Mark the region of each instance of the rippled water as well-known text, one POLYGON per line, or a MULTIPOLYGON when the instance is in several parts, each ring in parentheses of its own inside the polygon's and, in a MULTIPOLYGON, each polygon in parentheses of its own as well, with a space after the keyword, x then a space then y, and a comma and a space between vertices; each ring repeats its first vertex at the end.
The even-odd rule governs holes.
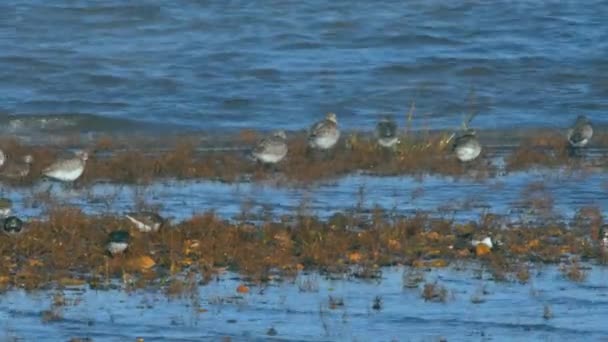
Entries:
MULTIPOLYGON (((579 114, 587 114, 594 123, 608 124, 608 23, 608 3, 598 0, 582 2, 456 2, 434 1, 332 2, 158 1, 5 0, 0 6, 0 132, 34 136, 31 132, 47 131, 61 135, 74 131, 164 131, 199 130, 217 133, 242 128, 300 130, 331 109, 346 129, 368 129, 382 112, 402 116, 415 100, 414 129, 443 129, 457 126, 465 112, 479 111, 473 125, 493 130, 492 137, 501 137, 504 128, 565 127, 579 114)), ((82 301, 63 309, 63 320, 41 324, 41 312, 49 307, 51 292, 27 294, 16 289, 0 296, 0 339, 55 340, 89 336, 96 341, 125 341, 142 335, 146 341, 219 339, 227 335, 234 340, 266 340, 268 329, 274 327, 280 340, 391 340, 436 341, 442 336, 451 341, 574 340, 599 341, 606 337, 606 268, 594 267, 584 284, 569 283, 553 268, 543 270, 527 285, 473 279, 469 271, 437 270, 426 275, 427 281, 438 280, 452 292, 448 304, 424 303, 418 290, 402 290, 401 269, 385 269, 382 282, 334 281, 311 275, 320 284, 318 292, 300 292, 296 283, 274 283, 261 294, 256 289, 241 298, 234 297, 238 280, 231 275, 199 289, 200 303, 207 312, 196 312, 189 300, 168 300, 160 293, 148 290, 139 292, 72 290, 65 296, 82 301), (345 306, 337 309, 328 308, 328 295, 344 298, 345 306), (379 313, 370 308, 373 296, 381 296, 385 305, 379 313), (486 287, 483 304, 473 304, 469 298, 486 287), (550 305, 555 315, 552 320, 543 320, 543 305, 550 305)), ((521 197, 531 183, 543 182, 557 219, 569 219, 582 207, 595 206, 608 213, 607 178, 603 171, 595 169, 583 175, 560 172, 510 172, 482 182, 444 177, 374 177, 353 175, 307 188, 172 180, 143 187, 98 184, 86 189, 51 188, 50 195, 62 205, 76 205, 91 213, 127 211, 141 198, 175 221, 211 209, 228 219, 247 209, 255 213, 270 207, 276 216, 303 207, 322 218, 343 210, 381 207, 406 216, 420 211, 474 221, 487 211, 521 220, 537 215, 521 197)), ((48 181, 29 188, 2 186, 2 195, 13 199, 16 213, 29 218, 45 214, 35 199, 37 193, 48 190, 48 181)), ((506 139, 495 139, 494 147, 514 144, 506 139)))
POLYGON ((450 341, 604 341, 608 333, 604 320, 608 312, 608 298, 607 275, 605 269, 592 269, 585 284, 570 283, 554 268, 536 269, 528 285, 495 282, 473 268, 463 271, 448 269, 424 273, 427 282, 437 282, 449 291, 446 303, 425 302, 421 297, 422 285, 415 288, 403 288, 402 273, 408 269, 396 268, 384 269, 382 279, 378 281, 330 280, 316 274, 302 275, 293 282, 273 282, 264 288, 252 287, 249 294, 239 295, 235 291, 240 279, 225 275, 198 290, 193 298, 168 300, 162 293, 146 291, 94 291, 80 288, 64 291, 67 305, 59 310, 62 320, 41 325, 42 312, 50 308, 53 293, 28 294, 21 291, 13 291, 0 302, 0 325, 6 338, 15 337, 27 340, 67 340, 74 337, 89 337, 96 341, 134 341, 138 336, 147 341, 182 341, 219 340, 227 336, 236 341, 262 341, 271 339, 293 341, 437 341, 442 337, 450 341), (374 310, 372 306, 376 295, 383 301, 380 310, 374 310), (343 302, 343 306, 332 307, 329 303, 330 296, 343 302), (549 308, 553 318, 543 319, 545 305, 549 308), (272 327, 277 335, 267 335, 272 327))
MULTIPOLYGON (((384 1, 380 3, 343 1, 331 2, 312 1, 300 2, 270 1, 255 4, 244 1, 218 2, 183 1, 172 3, 149 0, 136 3, 121 1, 9 0, 0 5, 0 31, 3 37, 0 52, 0 110, 12 114, 93 114, 108 118, 154 123, 167 122, 194 129, 275 128, 302 129, 329 110, 337 112, 344 128, 368 128, 380 112, 402 115, 414 100, 417 108, 415 126, 437 128, 456 127, 465 111, 478 110, 482 113, 474 123, 478 126, 495 128, 537 125, 566 126, 578 113, 585 113, 595 121, 605 121, 608 107, 608 63, 605 57, 608 50, 608 5, 605 1, 567 2, 524 1, 506 2, 384 1), (474 101, 467 100, 474 89, 474 101)), ((124 127, 125 121, 110 121, 102 127, 124 127)))

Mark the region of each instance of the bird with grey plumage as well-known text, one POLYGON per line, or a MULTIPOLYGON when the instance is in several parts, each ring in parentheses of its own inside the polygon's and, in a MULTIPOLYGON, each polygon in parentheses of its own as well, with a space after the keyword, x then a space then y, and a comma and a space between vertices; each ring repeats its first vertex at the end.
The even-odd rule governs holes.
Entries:
POLYGON ((143 211, 139 212, 132 212, 125 214, 126 218, 133 223, 134 226, 141 232, 153 232, 157 231, 161 228, 165 221, 165 219, 157 213, 148 211, 143 211))
POLYGON ((75 157, 67 159, 59 159, 42 171, 44 175, 52 179, 64 182, 72 182, 79 178, 83 174, 88 157, 88 153, 84 151, 76 151, 75 157))
POLYGON ((0 171, 0 177, 11 179, 18 179, 26 177, 29 174, 31 166, 34 160, 31 155, 26 155, 20 160, 8 160, 6 164, 0 171))
POLYGON ((580 148, 586 146, 589 142, 593 135, 593 128, 591 122, 583 115, 579 115, 576 120, 573 126, 567 130, 567 138, 569 145, 573 148, 580 148))
POLYGON ((309 128, 308 139, 308 144, 310 148, 321 150, 327 150, 333 147, 338 142, 340 135, 340 130, 339 132, 337 117, 335 113, 330 112, 326 114, 326 118, 317 122, 309 128))
POLYGON ((0 150, 0 167, 1 167, 5 164, 6 160, 6 156, 3 150, 0 150))
POLYGON ((391 148, 399 143, 399 139, 397 135, 397 124, 392 118, 388 117, 384 117, 377 123, 376 128, 376 135, 378 144, 383 147, 387 148, 391 148))
POLYGON ((11 215, 12 209, 12 201, 8 198, 0 198, 0 218, 5 218, 11 215))
POLYGON ((287 138, 284 130, 274 131, 270 136, 264 138, 258 142, 251 152, 251 155, 255 160, 264 164, 275 164, 284 159, 288 152, 287 138))
POLYGON ((468 129, 465 133, 455 138, 453 145, 453 150, 460 161, 465 162, 469 162, 474 160, 480 155, 482 148, 477 138, 474 130, 468 129))

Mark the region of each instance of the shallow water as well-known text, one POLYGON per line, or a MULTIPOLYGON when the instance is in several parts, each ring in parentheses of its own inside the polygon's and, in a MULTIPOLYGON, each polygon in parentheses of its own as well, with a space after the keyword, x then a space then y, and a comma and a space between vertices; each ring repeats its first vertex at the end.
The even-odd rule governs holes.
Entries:
POLYGON ((485 274, 482 279, 477 278, 476 266, 466 270, 442 269, 424 273, 425 282, 436 282, 447 289, 449 294, 445 303, 425 302, 421 296, 422 284, 415 288, 403 288, 402 274, 408 269, 397 267, 384 270, 380 281, 330 280, 315 274, 302 274, 293 282, 272 282, 264 288, 253 286, 248 294, 238 295, 235 290, 241 281, 232 275, 226 274, 195 292, 193 299, 168 299, 159 291, 139 291, 127 293, 119 290, 97 291, 78 288, 64 291, 67 305, 60 309, 62 320, 41 324, 41 312, 50 308, 53 291, 28 294, 19 290, 8 292, 0 301, 0 319, 5 336, 33 340, 66 340, 72 337, 89 337, 96 341, 124 341, 142 337, 147 341, 197 341, 203 339, 217 340, 229 336, 235 341, 263 340, 320 341, 350 340, 365 341, 438 341, 442 336, 449 341, 563 341, 570 340, 603 341, 608 335, 608 330, 603 322, 608 312, 608 275, 605 268, 592 268, 585 283, 568 282, 553 266, 534 271, 529 284, 494 282, 485 274), (344 305, 331 308, 328 296, 343 300, 344 305), (372 307, 375 296, 382 298, 382 308, 375 311, 372 307), (545 305, 550 308, 553 318, 543 319, 545 305), (278 333, 273 337, 266 335, 271 327, 278 333))
POLYGON ((606 191, 608 184, 608 177, 604 172, 583 173, 537 171, 533 172, 515 172, 481 182, 468 178, 457 179, 435 176, 411 177, 379 177, 355 175, 305 187, 282 187, 271 184, 247 183, 237 183, 231 184, 207 181, 174 181, 159 182, 144 186, 97 184, 87 188, 71 189, 47 182, 39 182, 32 188, 2 187, 2 195, 13 199, 15 212, 26 217, 39 217, 46 207, 33 199, 35 195, 50 190, 51 197, 56 204, 79 207, 89 214, 118 213, 134 210, 138 201, 143 200, 146 205, 158 209, 160 213, 174 221, 186 219, 193 215, 213 210, 222 217, 230 219, 243 214, 268 214, 275 217, 284 214, 292 214, 301 211, 325 218, 336 212, 352 211, 363 212, 378 207, 397 215, 412 215, 418 212, 425 212, 435 216, 453 217, 459 221, 476 220, 484 213, 503 215, 519 221, 539 215, 526 201, 526 191, 536 184, 543 184, 544 190, 533 196, 552 199, 552 215, 543 218, 569 219, 582 207, 596 206, 603 212, 608 212, 608 197, 606 191))
POLYGON ((577 114, 586 113, 592 120, 606 123, 608 84, 605 55, 608 44, 607 4, 602 1, 557 3, 549 2, 472 2, 448 4, 438 1, 405 4, 398 1, 367 3, 309 1, 289 4, 279 1, 255 5, 241 1, 208 3, 188 0, 170 4, 152 0, 133 4, 122 1, 8 1, 0 5, 0 30, 5 38, 0 53, 0 110, 15 115, 8 127, 14 130, 22 128, 70 129, 74 126, 83 130, 134 129, 132 121, 152 124, 143 128, 167 129, 170 123, 181 129, 223 130, 246 128, 266 129, 280 127, 291 130, 305 128, 329 110, 337 112, 341 123, 346 129, 370 127, 380 113, 391 113, 402 117, 413 100, 416 104, 415 128, 451 128, 458 125, 464 113, 475 109, 481 113, 473 125, 486 128, 541 126, 565 127, 577 114), (79 114, 77 118, 32 120, 22 114, 79 114), (475 91, 475 100, 468 100, 471 89, 475 91))
MULTIPOLYGON (((18 134, 26 140, 46 143, 49 136, 64 137, 67 133, 110 132, 161 134, 200 131, 217 135, 242 128, 301 130, 330 110, 336 112, 343 128, 369 130, 381 112, 396 115, 401 125, 411 102, 416 102, 413 129, 450 129, 458 126, 465 112, 479 111, 472 125, 481 128, 482 141, 498 151, 488 157, 500 165, 504 146, 513 147, 520 131, 542 127, 562 132, 577 114, 585 114, 604 131, 608 124, 607 28, 608 5, 601 1, 560 3, 544 2, 497 2, 450 4, 436 1, 405 4, 393 0, 382 4, 314 1, 291 3, 272 1, 266 3, 181 1, 171 4, 150 0, 134 5, 123 1, 11 0, 0 3, 0 133, 18 134)), ((209 311, 199 312, 190 299, 167 299, 160 291, 98 291, 79 289, 66 290, 67 299, 81 302, 63 307, 61 321, 42 323, 41 312, 49 308, 52 290, 27 294, 15 289, 0 296, 0 340, 13 337, 28 340, 66 340, 72 337, 90 337, 96 341, 125 341, 141 336, 147 341, 198 341, 202 339, 266 340, 268 329, 275 327, 277 340, 362 340, 437 341, 442 336, 451 341, 573 340, 606 341, 607 294, 605 267, 595 265, 584 283, 567 282, 554 267, 545 268, 526 285, 475 279, 473 271, 435 270, 425 275, 428 282, 437 280, 451 292, 447 304, 423 302, 419 289, 402 289, 402 268, 385 269, 381 283, 355 280, 327 280, 318 275, 304 275, 318 284, 318 291, 301 292, 297 283, 273 283, 260 294, 258 287, 237 299, 235 289, 241 281, 231 274, 198 289, 201 308, 209 311), (329 308, 329 296, 344 299, 345 307, 329 308), (385 304, 380 312, 371 309, 373 297, 380 296, 385 304), (546 321, 543 317, 543 307, 548 304, 556 317, 546 321), (473 304, 470 299, 485 288, 482 304, 473 304)), ((168 180, 143 187, 97 184, 89 188, 71 190, 55 185, 49 191, 57 204, 78 206, 90 214, 131 211, 140 198, 175 222, 213 208, 221 217, 234 218, 244 212, 259 213, 269 208, 274 216, 301 210, 325 217, 342 210, 371 210, 377 205, 396 215, 410 215, 421 212, 468 222, 489 211, 519 221, 542 219, 569 220, 581 207, 594 206, 608 213, 608 176, 599 168, 584 173, 559 171, 504 172, 486 181, 433 176, 409 177, 374 177, 357 174, 304 187, 279 187, 263 184, 168 180), (550 215, 533 210, 523 195, 530 185, 541 181, 546 189, 537 196, 553 199, 550 215)), ((2 195, 13 199, 16 214, 28 218, 44 216, 46 207, 35 200, 51 183, 39 182, 32 188, 2 186, 2 195)), ((605 154, 605 150, 590 150, 589 154, 605 154)))

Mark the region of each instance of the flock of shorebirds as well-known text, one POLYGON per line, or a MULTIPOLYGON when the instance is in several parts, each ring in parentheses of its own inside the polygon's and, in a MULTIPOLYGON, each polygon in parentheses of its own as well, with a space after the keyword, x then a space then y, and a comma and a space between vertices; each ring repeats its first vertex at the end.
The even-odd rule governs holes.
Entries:
MULTIPOLYGON (((311 149, 322 150, 328 150, 334 147, 339 141, 340 133, 336 114, 329 112, 325 119, 317 122, 309 128, 308 139, 308 145, 311 149)), ((259 141, 251 153, 254 159, 265 164, 275 164, 287 157, 288 149, 286 131, 280 130, 274 132, 269 136, 259 141)), ((463 162, 470 162, 474 160, 481 154, 482 148, 474 130, 467 127, 471 120, 472 116, 463 123, 462 132, 452 134, 450 141, 454 139, 452 150, 457 158, 463 162)), ((576 149, 586 146, 593 135, 593 129, 590 121, 585 116, 579 115, 572 127, 568 129, 566 138, 570 147, 576 149)), ((400 143, 397 124, 391 117, 384 117, 377 123, 375 133, 378 145, 384 148, 393 148, 400 143)))
MULTIPOLYGON (((313 124, 308 131, 308 148, 315 150, 326 151, 332 149, 338 142, 341 137, 336 114, 329 112, 324 119, 313 124)), ((251 157, 263 164, 277 164, 286 157, 288 153, 287 137, 285 131, 279 130, 260 140, 251 151, 251 157)), ((74 157, 58 160, 43 170, 43 175, 51 179, 64 182, 73 182, 83 174, 88 156, 85 151, 77 151, 74 157)), ((462 162, 467 163, 473 161, 481 154, 482 148, 474 130, 467 127, 471 120, 472 116, 463 123, 462 132, 453 133, 449 140, 453 139, 452 152, 462 162)), ((569 147, 575 150, 586 146, 589 142, 593 135, 592 123, 582 114, 567 131, 566 137, 569 147)), ((384 117, 377 123, 375 133, 378 145, 382 148, 393 149, 400 143, 397 124, 391 117, 384 117)), ((4 153, 0 150, 0 177, 13 178, 21 178, 28 175, 33 159, 31 155, 26 155, 20 160, 7 160, 4 153)), ((163 226, 165 219, 156 213, 144 211, 124 215, 139 232, 150 232, 157 231, 163 226)), ((0 216, 3 220, 2 231, 8 234, 17 234, 23 231, 23 221, 16 216, 11 216, 11 201, 7 199, 0 199, 0 216)), ((107 245, 107 251, 112 255, 122 254, 128 247, 131 237, 128 230, 118 230, 110 233, 107 245)), ((489 237, 472 241, 473 245, 483 244, 490 248, 494 247, 492 241, 489 237)), ((608 227, 601 232, 601 242, 604 246, 608 246, 608 227)))

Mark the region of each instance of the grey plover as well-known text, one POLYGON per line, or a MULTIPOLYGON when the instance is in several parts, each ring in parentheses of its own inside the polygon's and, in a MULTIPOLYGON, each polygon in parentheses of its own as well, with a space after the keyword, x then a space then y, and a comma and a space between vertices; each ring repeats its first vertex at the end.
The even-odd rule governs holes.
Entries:
POLYGON ((458 159, 463 162, 468 162, 473 160, 477 158, 480 154, 482 149, 480 144, 473 130, 469 129, 463 134, 456 138, 453 145, 453 151, 455 152, 458 159))
POLYGON ((390 148, 396 145, 399 141, 397 134, 397 124, 393 119, 388 117, 384 117, 377 123, 376 128, 376 133, 378 144, 383 147, 390 148))
POLYGON ((157 231, 161 228, 165 221, 163 217, 156 213, 147 211, 142 211, 140 212, 134 212, 125 214, 126 218, 130 220, 140 232, 148 232, 157 231))
POLYGON ((88 157, 88 153, 83 151, 77 151, 75 158, 65 159, 61 159, 55 162, 43 170, 43 174, 48 177, 57 180, 65 182, 72 182, 79 178, 84 171, 88 157))
POLYGON ((21 233, 23 229, 23 221, 17 217, 15 216, 10 216, 3 219, 2 227, 4 232, 8 234, 12 234, 15 235, 21 233))
POLYGON ((0 198, 0 218, 5 218, 11 215, 12 209, 12 202, 10 199, 6 198, 0 198))
POLYGON ((125 230, 118 230, 110 233, 106 247, 107 250, 112 256, 123 253, 128 247, 131 239, 129 232, 125 230))
POLYGON ((253 158, 258 161, 268 164, 275 164, 284 159, 288 151, 287 139, 285 131, 281 130, 272 133, 270 136, 260 140, 251 152, 253 158))
POLYGON ((4 168, 0 169, 0 176, 3 177, 13 179, 23 178, 27 176, 30 171, 30 167, 33 162, 33 157, 30 155, 26 155, 21 160, 17 160, 13 161, 9 160, 8 161, 4 168))
POLYGON ((578 148, 586 146, 592 137, 593 135, 593 129, 590 121, 583 115, 579 115, 576 120, 573 126, 569 130, 568 128, 567 137, 568 141, 571 147, 578 148))
POLYGON ((338 126, 337 118, 335 113, 329 112, 324 120, 315 123, 309 130, 308 143, 311 148, 325 150, 332 148, 338 141, 340 136, 340 132, 338 126))

